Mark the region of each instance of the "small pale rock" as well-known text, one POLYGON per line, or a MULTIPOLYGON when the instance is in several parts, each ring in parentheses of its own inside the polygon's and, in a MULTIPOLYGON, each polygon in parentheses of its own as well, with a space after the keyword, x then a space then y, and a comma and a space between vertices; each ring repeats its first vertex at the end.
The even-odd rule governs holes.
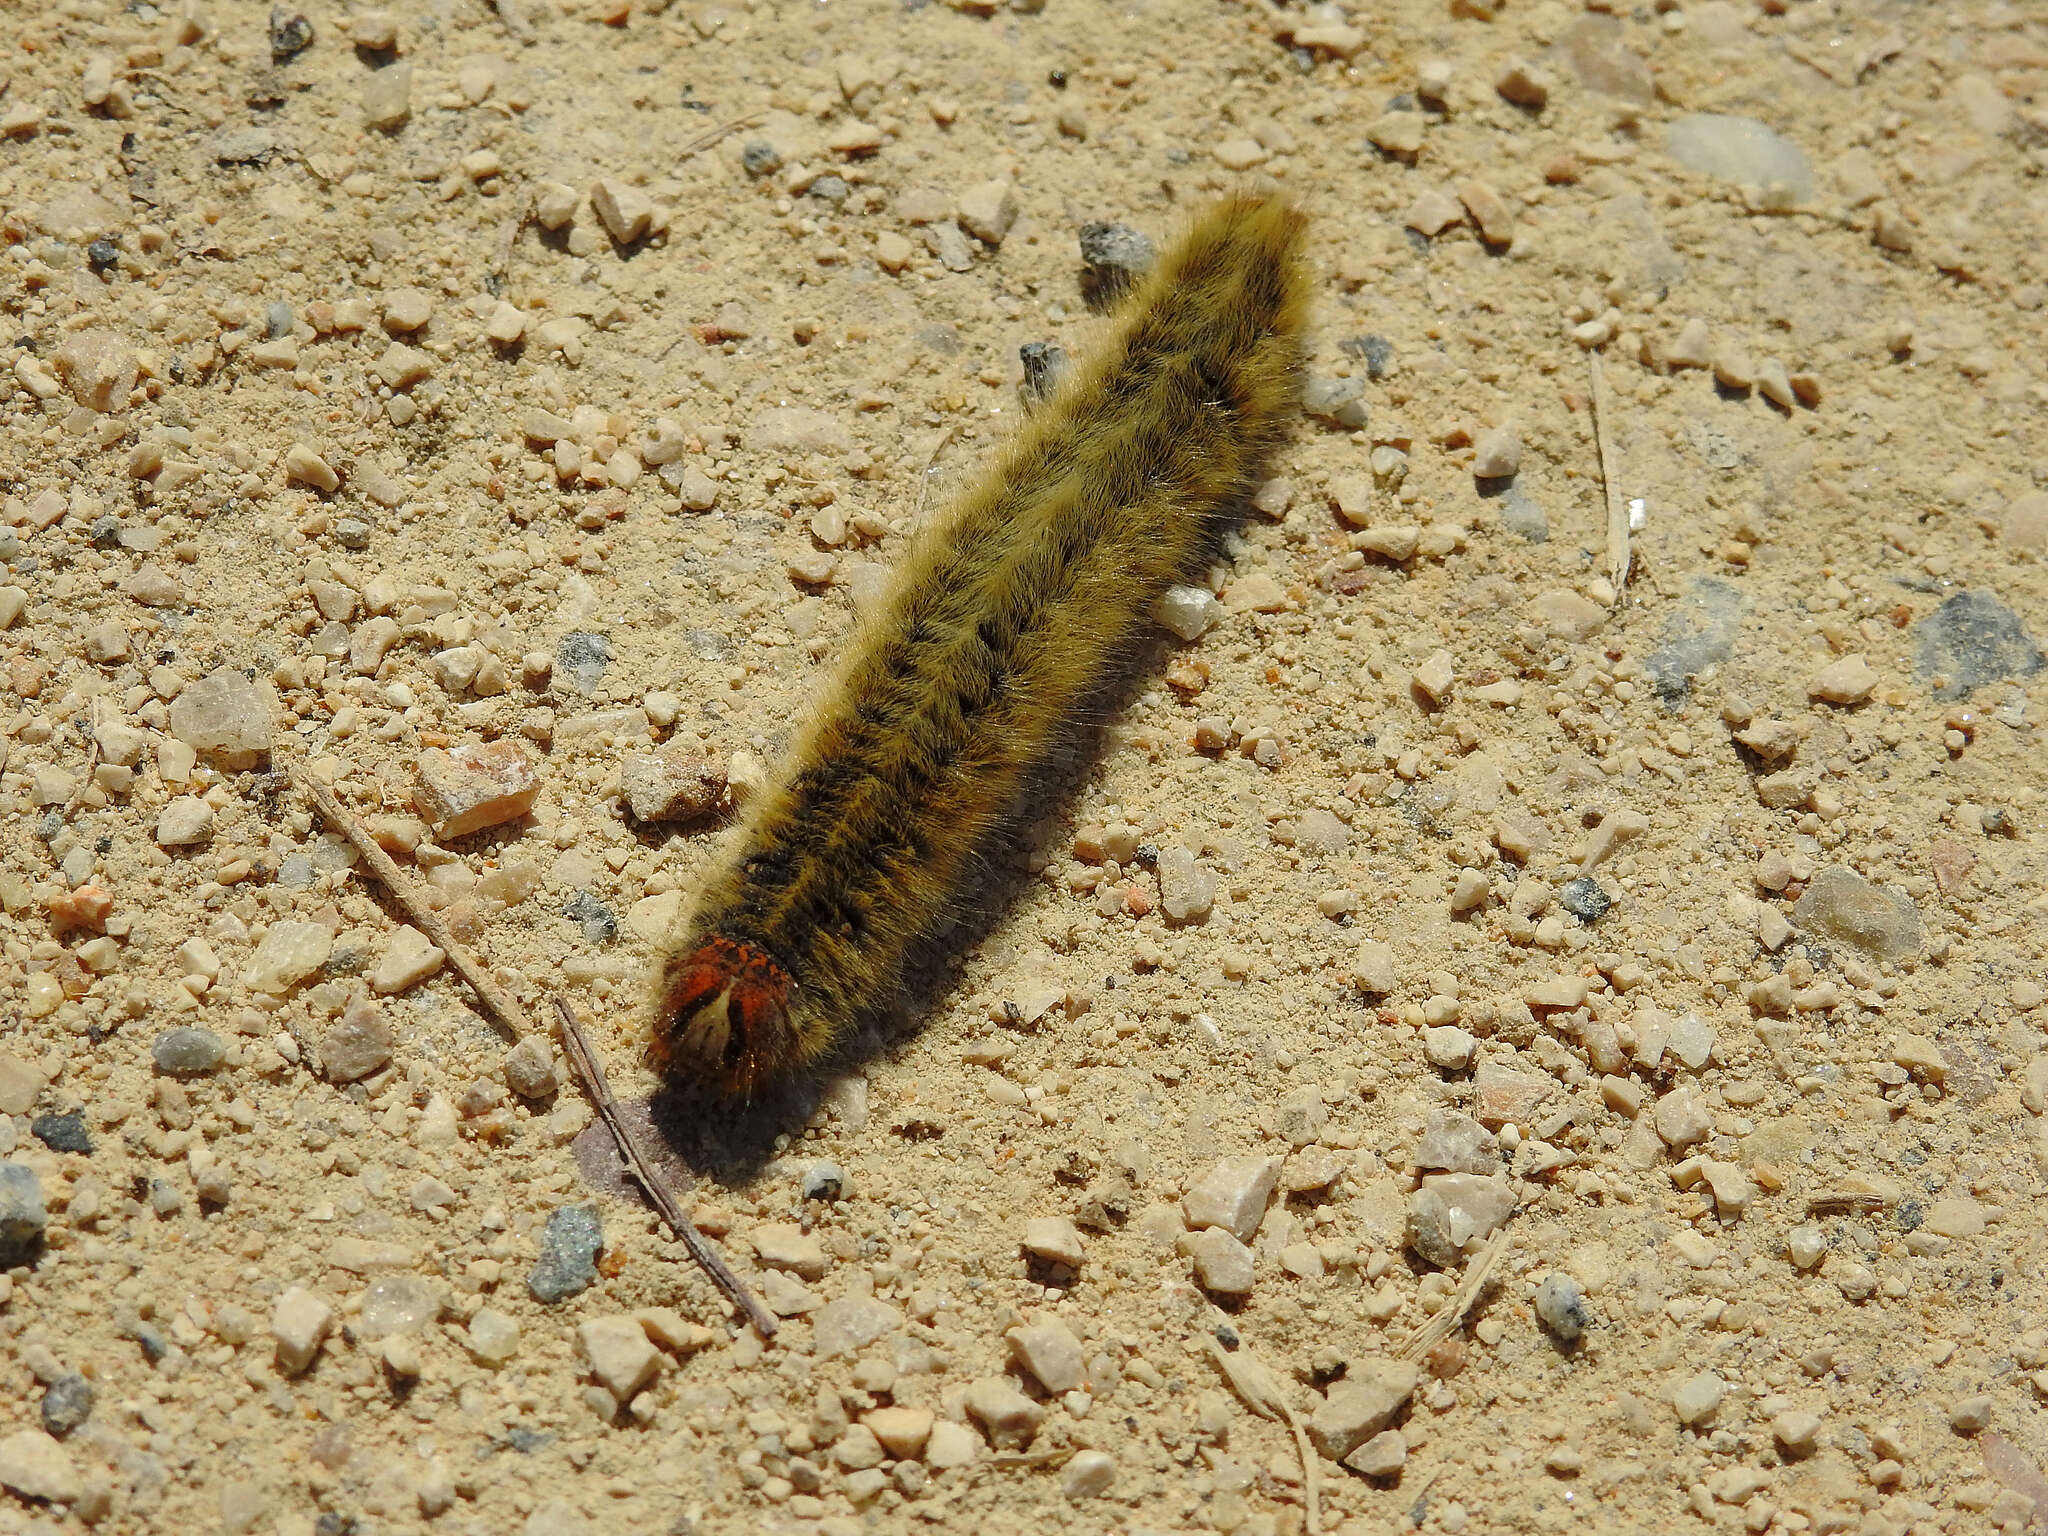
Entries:
POLYGON ((1461 1173, 1426 1174, 1421 1187, 1409 1200, 1405 1241, 1424 1260, 1445 1269, 1454 1266, 1473 1245, 1489 1237, 1513 1212, 1516 1195, 1504 1177, 1461 1173))
POLYGON ((943 1470, 968 1464, 979 1455, 979 1443, 968 1426, 942 1419, 932 1425, 923 1458, 926 1464, 935 1470, 943 1470))
POLYGON ((1809 678, 1807 688, 1808 698, 1838 705, 1851 705, 1860 703, 1867 699, 1880 680, 1879 675, 1868 663, 1862 652, 1842 657, 1809 678))
POLYGON ((413 66, 407 62, 397 62, 372 72, 363 82, 360 99, 364 121, 369 127, 387 132, 401 128, 410 116, 410 94, 413 66))
POLYGON ((1385 1429, 1411 1398, 1419 1382, 1419 1370, 1412 1362, 1383 1358, 1353 1361, 1345 1377, 1333 1384, 1308 1425, 1309 1436, 1321 1455, 1338 1462, 1385 1429))
POLYGON ((1905 893, 1872 883, 1843 865, 1830 865, 1820 870, 1792 908, 1792 918, 1800 928, 1823 933, 1883 959, 1900 959, 1918 952, 1922 940, 1921 918, 1915 902, 1905 893))
POLYGON ((1726 1393, 1726 1383, 1712 1371, 1701 1371, 1677 1388, 1672 1397, 1673 1407, 1681 1424, 1693 1426, 1709 1420, 1722 1404, 1726 1393))
POLYGON ((334 1313, 331 1304, 318 1295, 302 1287, 295 1286, 286 1290, 275 1303, 271 1328, 278 1367, 287 1375, 299 1375, 311 1365, 333 1322, 334 1313))
POLYGON ((808 1280, 821 1279, 829 1269, 830 1261, 819 1239, 792 1224, 772 1223, 756 1229, 749 1237, 763 1265, 792 1272, 808 1280))
POLYGON ((1776 1415, 1770 1422, 1770 1430, 1777 1445, 1788 1456, 1796 1459, 1811 1455, 1816 1448, 1822 1423, 1820 1416, 1809 1411, 1789 1410, 1776 1415))
POLYGON ((1464 211, 1459 202, 1442 189, 1431 187, 1419 194, 1403 215, 1404 225, 1427 237, 1433 238, 1464 219, 1464 211))
POLYGON ((318 1047, 324 1075, 332 1082, 355 1082, 380 1070, 392 1060, 395 1038, 381 1011, 366 999, 358 998, 350 1003, 336 1023, 325 1032, 318 1047))
POLYGON ((508 1086, 522 1098, 535 1102, 545 1101, 560 1089, 562 1078, 552 1048, 544 1036, 530 1035, 519 1041, 505 1053, 501 1063, 501 1070, 508 1086))
POLYGON ((1071 1501, 1099 1497, 1109 1492, 1116 1480, 1117 1466, 1113 1458, 1104 1451, 1089 1449, 1076 1452, 1061 1471, 1061 1483, 1064 1496, 1071 1501))
POLYGON ((1213 908, 1216 885, 1216 877, 1200 865, 1191 851, 1179 844, 1160 850, 1157 865, 1162 909, 1170 923, 1181 924, 1200 922, 1208 917, 1213 908))
POLYGON ((221 1065, 225 1055, 225 1042, 212 1030, 190 1026, 178 1026, 161 1031, 152 1045, 152 1059, 158 1070, 173 1076, 198 1076, 213 1072, 221 1065))
POLYGON ((208 802, 196 796, 178 796, 166 802, 158 816, 154 838, 161 847, 178 847, 203 845, 211 841, 215 825, 215 811, 208 802))
POLYGON ((1571 640, 1585 640, 1604 625, 1608 616, 1606 608, 1577 593, 1566 590, 1552 590, 1538 595, 1529 605, 1531 615, 1550 635, 1571 640))
POLYGON ((1705 1140, 1712 1132, 1712 1117, 1705 1102, 1695 1090, 1688 1086, 1675 1089, 1659 1097, 1652 1120, 1659 1136, 1672 1150, 1681 1150, 1705 1140))
POLYGON ((271 925, 242 971, 242 982, 252 990, 281 995, 310 976, 325 964, 333 948, 334 936, 325 925, 298 920, 282 920, 271 925))
POLYGON ((1230 1232, 1241 1242, 1249 1242, 1258 1230, 1278 1182, 1280 1158, 1253 1157, 1223 1160, 1212 1165, 1195 1180, 1182 1200, 1183 1212, 1190 1228, 1220 1227, 1230 1232))
POLYGON ((1523 1072, 1490 1062, 1480 1064, 1474 1078, 1474 1115, 1482 1124, 1494 1129, 1508 1123, 1524 1126, 1529 1124, 1539 1106, 1558 1089, 1555 1080, 1547 1076, 1523 1072))
POLYGON ((1433 704, 1441 704, 1449 697, 1455 676, 1455 660, 1447 650, 1438 649, 1416 667, 1412 676, 1413 687, 1433 704))
POLYGON ((1936 1235, 1953 1239, 1964 1239, 1980 1236, 1988 1225, 1985 1207, 1977 1200, 1966 1197, 1956 1197, 1935 1202, 1926 1207, 1921 1229, 1936 1235))
POLYGON ((1470 214, 1484 241, 1490 245, 1504 247, 1512 243, 1515 227, 1514 215, 1506 200, 1486 182, 1468 177, 1456 185, 1457 196, 1470 214))
POLYGON ((1242 1295, 1251 1291, 1254 1281, 1254 1256, 1248 1247, 1223 1228, 1209 1228, 1184 1234, 1177 1239, 1178 1250, 1193 1261, 1196 1281, 1207 1290, 1223 1295, 1242 1295))
POLYGON ((323 457, 303 443, 293 443, 284 453, 283 464, 289 480, 307 485, 321 492, 330 494, 339 489, 341 478, 323 457))
POLYGON ((990 245, 1000 245, 1014 224, 1019 210, 1014 190, 1008 181, 991 180, 972 187, 960 197, 957 213, 958 224, 963 230, 990 245))
POLYGON ((1054 1316, 1045 1318, 1010 1329, 1006 1335, 1013 1357, 1033 1375, 1048 1392, 1058 1394, 1079 1388, 1086 1380, 1086 1363, 1082 1345, 1068 1325, 1054 1316))
POLYGON ((1391 946, 1382 941, 1367 940, 1360 943, 1353 961, 1353 974, 1362 991, 1378 995, 1389 995, 1397 989, 1398 983, 1391 946))
POLYGON ((1246 171, 1265 162, 1269 157, 1268 150, 1255 139, 1248 136, 1239 135, 1222 140, 1213 147, 1212 154, 1225 169, 1236 172, 1246 171))
POLYGON ((1382 1430, 1341 1460, 1346 1468, 1363 1476, 1375 1478, 1390 1477, 1401 1471, 1407 1459, 1408 1449, 1404 1435, 1397 1429, 1382 1430))
POLYGON ((1553 1272, 1540 1283, 1533 1300, 1534 1309, 1541 1324, 1563 1345, 1570 1346, 1578 1343, 1593 1320, 1581 1286, 1573 1277, 1562 1272, 1553 1272))
POLYGON ((631 244, 647 232, 653 216, 653 203, 644 191, 616 179, 606 178, 598 181, 591 188, 591 204, 613 239, 621 245, 631 244))
POLYGON ((1676 337, 1666 344, 1663 355, 1667 367, 1705 369, 1711 366, 1714 356, 1710 331, 1705 321, 1697 317, 1691 317, 1685 321, 1676 337))
POLYGON ((69 1449, 43 1430, 25 1429, 0 1438, 0 1483, 25 1499, 60 1504, 76 1504, 86 1491, 83 1476, 69 1449))
POLYGON ((1952 1430, 1959 1435, 1975 1435, 1987 1429, 1993 1417, 1994 1401, 1989 1395, 1980 1395, 1962 1399, 1951 1406, 1949 1418, 1952 1430))
POLYGON ((528 815, 538 791, 540 782, 523 747, 508 738, 489 743, 459 747, 452 752, 432 747, 421 754, 416 770, 419 780, 414 797, 418 808, 442 839, 460 837, 528 815))
POLYGON ((479 1310, 470 1320, 467 1331, 467 1347, 480 1363, 494 1368, 504 1366, 517 1355, 521 1340, 520 1324, 509 1316, 487 1307, 479 1310))
POLYGON ((852 1355, 903 1326, 903 1313, 871 1296, 852 1294, 829 1302, 819 1309, 812 1321, 814 1352, 818 1357, 828 1359, 843 1355, 852 1355))
POLYGON ((398 333, 412 333, 424 327, 432 317, 433 297, 424 290, 413 286, 389 291, 383 295, 383 322, 388 330, 398 333))
POLYGON ((391 936, 371 976, 371 988, 380 995, 399 993, 437 973, 445 961, 445 952, 431 942, 426 935, 410 925, 401 925, 391 936))
POLYGON ((1732 183, 1764 189, 1781 188, 1788 207, 1811 200, 1814 190, 1810 164, 1803 151, 1756 119, 1710 113, 1690 113, 1675 119, 1666 130, 1666 149, 1675 160, 1690 169, 1732 183))
POLYGON ((628 1401, 654 1378, 661 1368, 662 1356, 648 1338, 638 1319, 630 1314, 616 1314, 591 1319, 577 1326, 577 1339, 580 1350, 597 1379, 621 1402, 628 1401))
POLYGON ((1520 467, 1522 447, 1517 435, 1509 428, 1499 427, 1483 432, 1475 445, 1472 467, 1475 478, 1486 480, 1505 478, 1515 475, 1520 467))
POLYGON ((230 769, 253 768, 271 749, 274 734, 273 701, 268 690, 233 668, 221 668, 184 687, 168 707, 171 736, 230 769))
POLYGON ((1367 128, 1366 136, 1373 145, 1385 153, 1404 159, 1412 159, 1421 149, 1424 139, 1425 118, 1422 113, 1414 111, 1391 111, 1374 120, 1367 128))
POLYGON ((0 1268, 11 1268, 32 1262, 41 1246, 47 1222, 47 1211, 39 1177, 34 1169, 21 1161, 0 1162, 0 1268))
POLYGON ((964 1406, 967 1413, 982 1426, 991 1446, 998 1450, 1021 1450, 1030 1444, 1044 1418, 1044 1410, 1002 1378, 979 1378, 970 1383, 965 1393, 964 1406))
POLYGON ((644 823, 694 820, 715 810, 727 786, 724 766, 672 743, 659 752, 630 754, 624 761, 621 774, 629 809, 635 820, 644 823))
POLYGON ((1067 1217, 1044 1216, 1028 1219, 1021 1245, 1025 1251, 1037 1257, 1078 1270, 1082 1266, 1086 1252, 1084 1241, 1077 1227, 1067 1217))
POLYGON ((1500 1159, 1494 1136, 1472 1116, 1457 1111, 1439 1109, 1432 1111, 1414 1155, 1417 1166, 1426 1170, 1461 1172, 1489 1175, 1499 1170, 1500 1159))
POLYGON ((1424 1054, 1432 1065, 1447 1071, 1462 1071, 1470 1066, 1477 1052, 1477 1039, 1471 1032, 1456 1026, 1447 1025, 1426 1029, 1424 1036, 1424 1054))
POLYGON ((2014 547, 2028 549, 2041 553, 2048 553, 2048 492, 2029 492, 2014 499, 2006 509, 2001 531, 2004 542, 2014 547))
POLYGON ((1184 641, 1193 642, 1223 619, 1225 610, 1214 594, 1205 587, 1178 585, 1168 588, 1154 604, 1152 612, 1156 621, 1184 641))
POLYGON ((862 1421, 889 1456, 899 1459, 917 1459, 925 1449, 935 1427, 934 1413, 928 1408, 898 1405, 874 1409, 865 1415, 862 1421))

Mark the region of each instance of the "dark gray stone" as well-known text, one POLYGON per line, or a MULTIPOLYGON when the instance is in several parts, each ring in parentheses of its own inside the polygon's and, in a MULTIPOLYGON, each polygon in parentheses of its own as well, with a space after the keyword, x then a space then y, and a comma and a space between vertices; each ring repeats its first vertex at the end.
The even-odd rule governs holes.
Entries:
POLYGON ((684 645, 696 659, 704 661, 722 661, 728 659, 734 652, 734 642, 724 633, 708 629, 693 629, 684 634, 684 645))
POLYGON ((45 1430, 54 1437, 62 1438, 83 1424, 89 1416, 94 1401, 91 1383, 80 1373, 68 1372, 49 1384, 42 1398, 41 1415, 45 1430))
POLYGON ((595 690, 614 654, 608 638, 605 634, 579 631, 567 634, 558 645, 556 676, 567 680, 577 691, 588 694, 595 690))
POLYGON ((586 1290, 597 1279, 596 1260, 604 1245, 599 1211, 593 1205, 558 1208, 549 1214, 540 1243, 540 1255, 528 1279, 528 1290, 536 1301, 552 1305, 586 1290))
POLYGON ((1917 672, 1923 681, 1944 680, 1932 690, 1937 700, 1961 699, 1986 684, 2008 678, 2032 676, 2043 668, 2043 655, 2016 614, 1988 592, 1966 591, 1956 594, 1915 627, 1917 672))
POLYGON ((765 141, 756 140, 746 144, 742 151, 742 165, 747 174, 756 178, 772 174, 783 165, 783 158, 773 145, 765 141))
POLYGON ((375 530, 373 525, 359 518, 342 517, 334 524, 333 534, 335 539, 342 547, 356 551, 366 550, 370 545, 375 530))
POLYGON ((843 202, 850 193, 850 187, 844 179, 835 175, 823 175, 816 178, 809 187, 806 195, 830 203, 843 202))
POLYGON ((1712 576, 1694 576, 1688 581, 1686 592, 1665 622, 1661 645, 1646 658, 1646 669, 1661 698, 1673 703, 1687 695, 1690 677, 1731 657, 1740 632, 1743 604, 1742 592, 1734 584, 1712 576))
POLYGON ((1565 884, 1558 893, 1559 904, 1583 922, 1590 924, 1596 922, 1612 908, 1613 900, 1592 878, 1582 876, 1565 884))
POLYGON ((35 1117, 30 1124, 31 1133, 53 1151, 89 1155, 94 1149, 81 1112, 48 1113, 35 1117))
POLYGON ((211 1030, 192 1026, 177 1026, 161 1032, 154 1042, 151 1055, 159 1071, 178 1076, 203 1075, 216 1070, 224 1059, 225 1045, 221 1038, 211 1030))
POLYGON ((1387 338, 1373 332, 1349 338, 1339 343, 1340 350, 1366 363, 1368 378, 1378 379, 1384 376, 1394 354, 1394 344, 1387 338))

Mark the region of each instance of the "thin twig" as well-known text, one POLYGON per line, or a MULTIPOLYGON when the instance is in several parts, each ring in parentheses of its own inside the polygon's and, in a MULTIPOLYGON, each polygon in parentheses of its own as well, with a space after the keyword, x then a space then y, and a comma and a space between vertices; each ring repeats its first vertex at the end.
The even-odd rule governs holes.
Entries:
POLYGON ((706 1276, 742 1311, 764 1339, 773 1339, 779 1323, 726 1265, 716 1249, 687 1216, 671 1186, 657 1174, 621 1115, 600 1060, 584 1035, 575 1011, 559 994, 551 999, 558 1018, 565 1050, 595 1108, 612 1133, 626 1167, 706 1276))
POLYGON ((713 146, 732 133, 756 126, 768 115, 761 111, 755 111, 708 129, 683 145, 676 152, 678 159, 683 158, 713 146))
POLYGON ((1887 1195, 1870 1191, 1840 1190, 1823 1190, 1810 1196, 1806 1204, 1807 1214, 1813 1215, 1871 1214, 1885 1209, 1893 1202, 1887 1195))
POLYGON ((1398 1357, 1412 1361, 1419 1359, 1451 1333, 1458 1326, 1482 1293, 1496 1265, 1505 1252, 1509 1241, 1509 1230, 1505 1226, 1498 1231, 1470 1264, 1459 1288, 1448 1305, 1413 1332, 1397 1352, 1398 1357))
POLYGON ((1206 1341, 1213 1362, 1249 1408, 1262 1417, 1283 1422, 1292 1433, 1303 1474, 1306 1503, 1306 1536, 1321 1536, 1321 1479, 1319 1458, 1310 1443, 1305 1427, 1281 1388, 1278 1377, 1242 1341, 1235 1351, 1225 1351, 1213 1336, 1206 1341))
POLYGON ((1607 559, 1609 575, 1618 597, 1626 590, 1631 568, 1629 513, 1622 495, 1622 467, 1618 451, 1613 442, 1611 428, 1612 398, 1598 353, 1590 357, 1594 429, 1607 506, 1607 559))
POLYGON ((414 924, 440 949, 502 1027, 516 1039, 540 1032, 515 999, 489 972, 473 952, 454 937, 439 914, 426 904, 419 892, 358 819, 343 807, 331 790, 298 764, 286 765, 293 783, 309 796, 328 822, 355 847, 378 879, 406 911, 414 924))

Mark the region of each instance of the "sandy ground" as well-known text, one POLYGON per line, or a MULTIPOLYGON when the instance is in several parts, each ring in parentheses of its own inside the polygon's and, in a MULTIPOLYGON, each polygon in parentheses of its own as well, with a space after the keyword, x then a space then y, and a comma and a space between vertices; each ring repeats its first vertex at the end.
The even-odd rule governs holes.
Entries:
POLYGON ((1620 12, 1481 0, 1299 9, 1218 3, 428 4, 382 14, 70 0, 11 8, 0 75, 4 752, 0 1065, 0 1531, 1301 1531, 1314 1517, 1289 1413, 1308 1431, 1324 1530, 2016 1531, 2048 1520, 2041 727, 2048 631, 2048 22, 2036 6, 1703 1, 1620 12), (1078 231, 1106 219, 1163 239, 1209 195, 1267 178, 1312 215, 1312 401, 1192 641, 1172 640, 1080 782, 1033 829, 953 968, 843 1075, 741 1115, 691 1111, 678 1134, 700 1221, 784 1321, 764 1347, 615 1178, 557 1057, 504 1039, 279 771, 325 778, 530 1007, 559 990, 586 1016, 623 1095, 646 1096, 634 1007, 647 949, 926 505, 973 475, 1019 412, 1020 343, 1088 346, 1078 231), (520 815, 462 836, 418 785, 493 742, 520 815), (699 820, 640 822, 620 803, 653 751, 720 805, 699 820))

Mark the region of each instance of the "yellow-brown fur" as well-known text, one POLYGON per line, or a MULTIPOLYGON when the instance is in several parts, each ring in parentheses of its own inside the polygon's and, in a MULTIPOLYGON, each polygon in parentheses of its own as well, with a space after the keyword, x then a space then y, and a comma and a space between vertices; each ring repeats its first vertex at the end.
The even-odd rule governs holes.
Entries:
POLYGON ((919 539, 898 570, 892 593, 855 637, 847 662, 772 783, 754 796, 730 858, 712 872, 658 964, 652 1058, 674 1078, 744 1094, 824 1056, 861 1016, 891 999, 909 953, 958 905, 978 854, 1013 815, 1033 773, 1083 732, 1088 704, 1126 664, 1160 592, 1205 570, 1298 407, 1297 367, 1306 299, 1298 254, 1303 218, 1282 200, 1240 197, 1205 212, 1123 307, 1110 336, 1004 450, 985 479, 919 539))

